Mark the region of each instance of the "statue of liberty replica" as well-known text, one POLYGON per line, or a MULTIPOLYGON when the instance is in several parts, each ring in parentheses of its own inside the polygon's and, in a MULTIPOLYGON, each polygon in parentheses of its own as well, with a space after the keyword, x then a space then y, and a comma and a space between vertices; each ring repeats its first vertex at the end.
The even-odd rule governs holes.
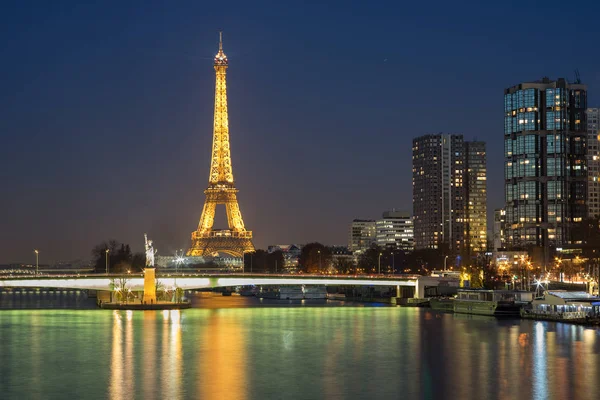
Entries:
POLYGON ((157 251, 153 246, 153 241, 148 239, 146 232, 144 235, 145 239, 145 246, 146 262, 145 264, 147 268, 154 268, 154 258, 157 251))
POLYGON ((155 278, 154 257, 156 253, 157 249, 154 249, 152 240, 148 240, 146 232, 144 235, 145 241, 146 263, 145 262, 146 267, 144 271, 144 292, 143 299, 144 303, 149 304, 156 303, 156 285, 155 278))

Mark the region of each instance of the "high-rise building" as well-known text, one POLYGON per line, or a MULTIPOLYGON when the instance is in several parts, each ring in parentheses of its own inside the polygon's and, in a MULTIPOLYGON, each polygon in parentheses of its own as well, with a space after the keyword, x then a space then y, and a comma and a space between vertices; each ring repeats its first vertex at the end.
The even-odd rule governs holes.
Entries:
POLYGON ((587 160, 588 182, 588 193, 587 197, 588 215, 590 217, 600 216, 600 108, 587 108, 587 160))
POLYGON ((465 232, 467 244, 467 249, 470 254, 485 251, 487 250, 487 189, 486 152, 485 142, 477 141, 465 141, 465 177, 464 181, 465 185, 466 197, 465 232))
POLYGON ((465 159, 463 135, 434 134, 423 136, 413 139, 413 192, 414 240, 416 249, 431 248, 437 249, 447 247, 450 251, 459 253, 463 250, 464 242, 465 195, 464 176, 465 159))
POLYGON ((582 84, 571 84, 562 78, 555 81, 544 78, 539 81, 522 83, 505 90, 504 98, 505 120, 505 204, 508 248, 536 246, 546 249, 544 260, 548 261, 548 247, 569 243, 570 233, 576 223, 586 216, 587 184, 586 155, 586 86, 582 84))
POLYGON ((495 209, 494 212, 494 222, 492 235, 493 239, 493 251, 505 248, 506 244, 505 231, 505 217, 506 213, 504 209, 495 209))
POLYGON ((358 251, 363 251, 369 248, 374 243, 376 243, 376 224, 375 220, 368 220, 354 219, 350 226, 349 235, 348 249, 353 252, 358 251))
POLYGON ((414 240, 413 221, 410 212, 392 210, 383 213, 382 218, 376 221, 376 241, 378 246, 385 247, 390 247, 404 250, 405 251, 412 251, 414 248, 414 240))

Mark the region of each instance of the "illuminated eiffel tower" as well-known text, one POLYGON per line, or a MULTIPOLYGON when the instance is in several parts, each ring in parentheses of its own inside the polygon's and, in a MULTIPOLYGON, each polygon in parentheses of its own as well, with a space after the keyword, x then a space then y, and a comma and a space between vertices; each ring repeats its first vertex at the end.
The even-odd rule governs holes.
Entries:
POLYGON ((222 35, 220 35, 219 50, 214 60, 214 68, 216 72, 215 104, 212 155, 208 188, 204 192, 206 197, 198 229, 192 233, 192 245, 187 252, 187 256, 211 256, 219 252, 226 253, 236 257, 242 257, 245 252, 253 251, 252 232, 245 229, 236 194, 238 191, 235 187, 232 171, 228 124, 228 119, 226 85, 226 72, 228 65, 228 60, 222 49, 222 35), (213 228, 216 206, 220 204, 225 204, 229 229, 218 230, 213 228))

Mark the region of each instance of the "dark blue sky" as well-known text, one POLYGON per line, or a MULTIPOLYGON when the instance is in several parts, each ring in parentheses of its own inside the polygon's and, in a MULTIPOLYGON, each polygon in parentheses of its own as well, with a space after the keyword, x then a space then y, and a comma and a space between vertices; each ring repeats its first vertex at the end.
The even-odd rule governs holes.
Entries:
MULTIPOLYGON (((209 169, 214 87, 212 59, 217 50, 218 30, 224 30, 224 49, 229 58, 228 91, 234 174, 246 227, 254 231, 256 245, 315 241, 341 245, 347 242, 348 224, 354 218, 376 218, 387 208, 411 209, 411 138, 441 131, 461 134, 488 142, 489 210, 503 205, 502 141, 503 129, 503 88, 546 76, 572 78, 577 67, 589 89, 589 106, 600 105, 600 53, 599 2, 473 2, 313 2, 85 1, 4 1, 0 15, 0 131, 2 147, 0 170, 3 191, 0 200, 0 262, 33 261, 33 248, 40 248, 41 262, 89 256, 92 245, 111 237, 142 249, 143 233, 148 232, 162 255, 187 246, 200 217, 209 169)), ((224 209, 216 220, 224 224, 224 209)))

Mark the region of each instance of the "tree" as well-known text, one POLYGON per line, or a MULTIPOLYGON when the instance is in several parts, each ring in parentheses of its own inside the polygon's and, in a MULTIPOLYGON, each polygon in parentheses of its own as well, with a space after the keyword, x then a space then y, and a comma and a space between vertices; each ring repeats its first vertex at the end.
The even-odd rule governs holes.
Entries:
POLYGON ((312 274, 317 273, 324 273, 331 266, 332 260, 331 250, 319 242, 314 242, 306 245, 302 248, 299 260, 299 264, 301 271, 312 274))
POLYGON ((110 287, 115 293, 116 300, 119 302, 128 302, 132 296, 131 291, 129 287, 129 279, 123 277, 121 278, 117 278, 111 279, 110 287))
POLYGON ((145 253, 141 252, 138 252, 133 255, 131 263, 131 272, 141 272, 145 268, 146 262, 146 257, 145 253))
POLYGON ((244 256, 244 268, 245 272, 268 273, 281 273, 284 271, 285 261, 282 251, 278 250, 271 253, 261 249, 258 249, 251 253, 246 253, 244 256))
POLYGON ((95 272, 104 273, 106 270, 106 259, 108 255, 109 273, 126 273, 132 269, 133 256, 129 245, 120 243, 115 240, 109 240, 96 245, 92 250, 92 254, 95 272), (108 254, 106 252, 108 249, 108 254))
MULTIPOLYGON (((420 249, 412 252, 407 258, 407 260, 411 273, 429 275, 434 270, 443 269, 445 257, 445 253, 441 250, 437 249, 420 249)), ((450 255, 447 260, 447 266, 449 270, 452 267, 456 258, 450 255)))
POLYGON ((267 265, 269 273, 280 273, 284 272, 285 262, 282 250, 278 250, 271 253, 267 253, 267 265))
POLYGON ((336 273, 341 274, 347 274, 354 273, 356 270, 356 265, 352 259, 347 257, 335 257, 334 260, 334 267, 336 271, 336 273))
POLYGON ((367 273, 371 274, 377 272, 380 259, 379 258, 380 254, 383 256, 384 249, 374 243, 370 248, 364 251, 359 257, 358 264, 358 268, 360 273, 367 273))

